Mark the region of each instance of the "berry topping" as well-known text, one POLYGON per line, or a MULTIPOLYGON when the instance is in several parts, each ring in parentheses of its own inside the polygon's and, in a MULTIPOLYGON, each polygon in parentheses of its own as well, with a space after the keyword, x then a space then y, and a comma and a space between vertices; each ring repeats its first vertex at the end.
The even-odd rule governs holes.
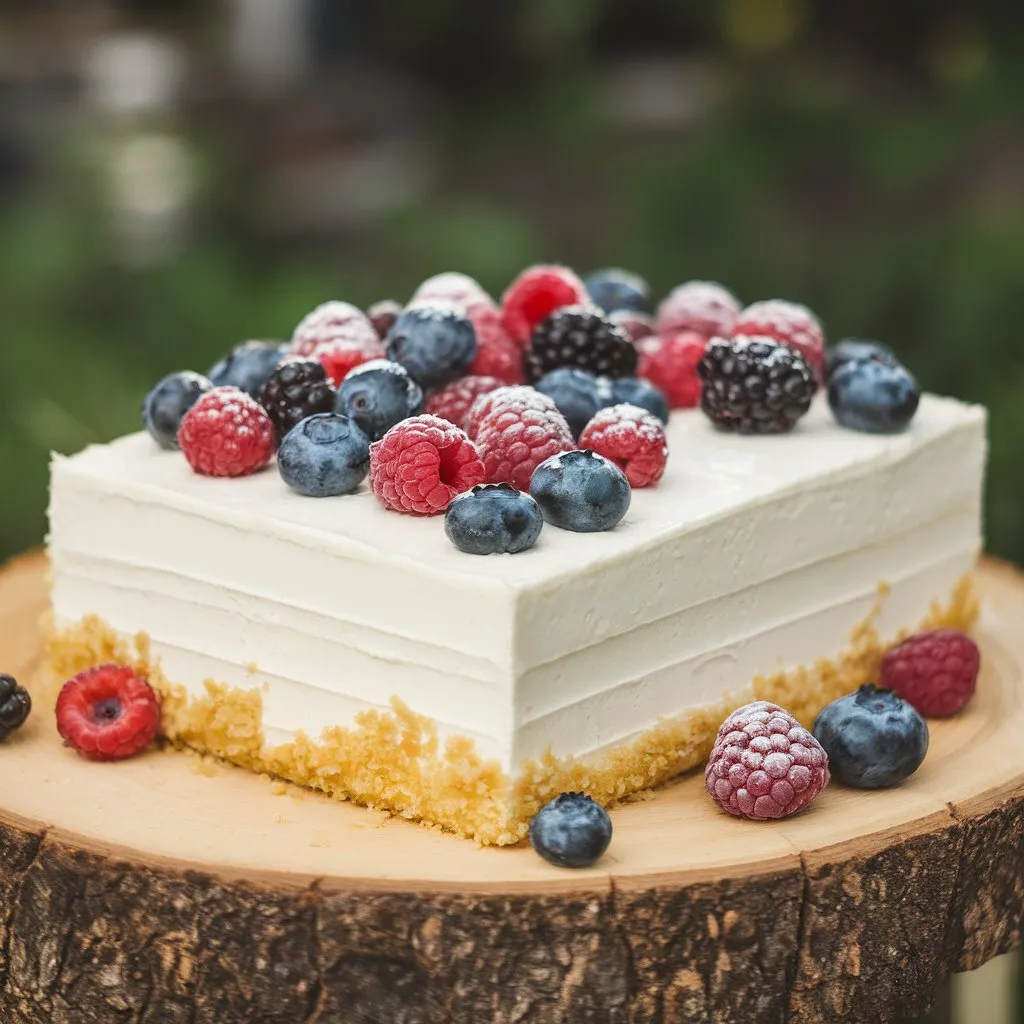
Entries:
POLYGON ((387 338, 387 358, 404 365, 409 374, 426 390, 440 387, 462 375, 473 362, 477 351, 476 334, 472 323, 459 306, 439 301, 435 304, 409 307, 398 317, 387 338))
POLYGON ((557 413, 557 407, 552 399, 529 386, 507 386, 496 389, 477 399, 471 407, 466 419, 465 429, 470 437, 475 439, 483 420, 500 407, 509 408, 519 416, 528 411, 557 413))
POLYGON ((338 301, 330 301, 319 306, 309 313, 295 329, 289 349, 290 354, 302 357, 310 356, 316 348, 326 342, 341 340, 372 345, 378 338, 377 333, 366 314, 350 303, 338 301))
POLYGON ((351 418, 371 441, 379 440, 390 428, 400 421, 423 411, 424 399, 422 390, 401 365, 385 359, 377 359, 362 364, 349 372, 338 389, 335 405, 335 410, 351 418))
POLYGON ((282 478, 289 487, 300 494, 312 497, 326 497, 354 492, 369 470, 369 441, 361 429, 347 417, 338 413, 320 413, 303 420, 284 437, 278 452, 277 465, 282 478))
POLYGON ((374 493, 386 508, 395 511, 431 515, 444 511, 456 496, 476 485, 486 482, 485 471, 476 448, 463 431, 447 421, 431 415, 422 415, 401 421, 370 447, 370 480, 374 493))
POLYGON ((599 378, 590 372, 572 367, 562 367, 545 374, 535 385, 536 390, 550 397, 565 418, 574 437, 578 437, 596 413, 612 401, 611 386, 605 378, 599 378))
POLYGON ((279 341, 247 341, 238 345, 208 371, 207 376, 215 387, 230 386, 239 388, 257 399, 268 376, 287 355, 288 345, 279 341))
POLYGON ((663 423, 667 423, 669 419, 669 405, 664 393, 647 380, 637 377, 623 377, 611 381, 611 401, 616 404, 631 404, 647 410, 655 416, 663 423))
POLYGON ((384 344, 378 339, 338 339, 322 343, 316 347, 310 357, 320 362, 332 384, 337 387, 353 369, 372 360, 384 359, 385 353, 384 344))
POLYGON ((549 862, 559 867, 578 868, 588 867, 597 862, 608 848, 612 837, 612 823, 605 809, 590 797, 582 793, 563 793, 542 807, 531 821, 529 828, 529 840, 536 853, 549 862))
POLYGON ((668 335, 683 331, 695 331, 707 337, 731 335, 740 310, 738 299, 720 284, 704 281, 691 281, 674 288, 660 305, 655 318, 656 332, 660 335, 668 335))
POLYGON ((810 408, 815 386, 812 371, 804 359, 793 349, 770 339, 737 337, 730 341, 717 338, 710 341, 697 369, 702 381, 701 408, 718 429, 745 434, 770 434, 788 432, 810 408))
POLYGON ((834 346, 825 350, 824 358, 825 376, 828 380, 839 366, 853 360, 862 359, 874 359, 884 362, 897 363, 898 361, 889 348, 876 342, 857 339, 843 339, 834 346))
POLYGON ((493 306, 479 304, 466 308, 476 331, 477 341, 477 354, 469 369, 469 373, 476 376, 488 376, 498 378, 503 384, 521 384, 524 378, 521 348, 510 338, 502 324, 500 312, 493 306))
POLYGON ((580 437, 580 446, 591 450, 615 463, 624 472, 631 488, 642 488, 655 484, 663 476, 668 456, 667 440, 662 422, 647 410, 628 404, 619 404, 601 410, 593 417, 580 437))
POLYGON ((506 483, 479 485, 453 499, 445 514, 445 530, 448 537, 459 550, 470 554, 517 553, 532 547, 539 536, 543 523, 541 512, 533 498, 506 483))
POLYGON ((426 405, 426 411, 465 429, 468 413, 478 397, 491 392, 503 386, 501 380, 488 376, 467 376, 458 379, 431 394, 426 405))
POLYGON ((505 328, 516 343, 525 348, 530 341, 534 328, 554 311, 566 306, 589 305, 589 297, 584 284, 574 272, 565 267, 538 265, 526 269, 510 285, 502 299, 502 315, 505 328))
POLYGON ((84 671, 66 682, 60 692, 56 706, 57 729, 65 743, 90 760, 111 761, 131 757, 149 745, 156 736, 160 722, 160 699, 148 682, 127 666, 107 664, 84 671))
POLYGON ((650 285, 638 275, 619 268, 609 268, 592 273, 583 279, 592 302, 607 313, 623 310, 648 314, 651 310, 650 285))
POLYGON ((610 530, 622 520, 630 505, 631 489, 624 473, 611 461, 589 450, 577 450, 553 456, 538 466, 531 481, 530 492, 540 507, 546 521, 561 529, 576 532, 594 532, 610 530))
POLYGON ((881 689, 868 682, 857 691, 832 702, 820 712, 814 724, 813 733, 826 752, 831 775, 841 783, 854 788, 877 789, 895 786, 915 772, 922 762, 928 749, 929 735, 927 724, 915 708, 890 690, 881 689))
POLYGON ((701 382, 697 368, 707 348, 707 339, 703 334, 690 330, 683 330, 663 338, 653 337, 642 340, 638 346, 640 354, 637 375, 648 380, 663 392, 672 408, 689 408, 699 405, 701 393, 701 382))
MULTIPOLYGON (((574 446, 572 435, 564 418, 556 409, 542 411, 535 408, 521 409, 517 403, 498 403, 494 410, 480 421, 476 436, 476 442, 484 464, 487 481, 493 483, 507 482, 519 490, 528 490, 535 468, 556 453, 570 451, 574 446)), ((491 396, 484 396, 480 401, 485 401, 491 396)))
POLYGON ((274 425, 278 437, 281 438, 306 417, 319 413, 333 411, 336 393, 334 388, 328 380, 325 368, 317 359, 288 359, 274 370, 265 383, 260 396, 260 403, 267 411, 274 425))
POLYGON ((815 374, 819 374, 823 368, 824 337, 822 326, 815 316, 806 306, 782 300, 774 299, 754 303, 742 311, 734 324, 731 336, 753 336, 770 338, 797 350, 811 367, 815 374))
POLYGON ((645 338, 649 337, 655 334, 653 318, 646 314, 627 310, 617 310, 608 314, 609 321, 622 329, 626 335, 634 344, 645 338))
POLYGON ((370 306, 366 311, 366 315, 376 332, 379 339, 384 340, 400 314, 403 307, 397 301, 390 299, 384 299, 370 306))
POLYGON ((796 813, 809 805, 829 782, 828 756, 818 740, 781 707, 764 701, 757 701, 735 710, 722 724, 705 770, 705 785, 713 800, 728 814, 753 820, 777 819, 796 813))
POLYGON ((20 728, 26 721, 31 711, 32 705, 31 698, 27 690, 19 684, 12 676, 5 674, 0 674, 0 742, 5 741, 11 733, 20 728))
POLYGON ((580 307, 570 307, 557 310, 539 323, 535 329, 529 346, 524 353, 524 367, 528 381, 536 381, 555 368, 568 366, 588 370, 600 376, 617 377, 633 375, 637 365, 637 351, 623 331, 597 312, 580 307))
POLYGON ((162 448, 170 450, 179 448, 177 436, 183 417, 202 395, 210 391, 213 385, 209 379, 191 371, 182 371, 168 375, 152 388, 144 400, 142 408, 142 418, 147 431, 162 448))
POLYGON ((219 477, 241 477, 260 470, 270 462, 276 448, 276 438, 273 423, 264 408, 246 393, 234 387, 214 388, 201 397, 183 418, 178 435, 179 445, 193 470, 203 475, 219 477))
POLYGON ((882 661, 880 682, 885 687, 894 691, 926 717, 946 717, 959 712, 968 702, 974 693, 980 668, 980 652, 974 641, 959 630, 940 629, 911 636, 887 652, 882 661))
POLYGON ((837 422, 849 429, 870 433, 896 433, 906 428, 914 417, 920 401, 920 388, 914 377, 900 364, 892 359, 873 356, 867 359, 855 359, 842 363, 834 370, 828 385, 828 403, 837 422))
POLYGON ((477 281, 468 275, 458 272, 449 271, 432 276, 420 284, 410 301, 410 305, 432 303, 439 301, 450 302, 465 308, 475 305, 484 305, 496 309, 494 301, 477 281))

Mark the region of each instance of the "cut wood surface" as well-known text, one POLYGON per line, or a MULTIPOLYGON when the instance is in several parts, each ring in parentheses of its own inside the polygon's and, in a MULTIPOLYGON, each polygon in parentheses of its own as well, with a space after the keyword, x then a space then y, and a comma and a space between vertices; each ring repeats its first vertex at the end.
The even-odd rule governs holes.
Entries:
MULTIPOLYGON (((778 823, 746 823, 724 816, 707 798, 699 772, 612 812, 615 834, 608 855, 593 869, 568 873, 547 865, 527 848, 491 849, 168 749, 110 766, 88 763, 60 745, 50 708, 38 706, 26 727, 0 748, 0 1020, 28 1024, 335 1024, 502 1024, 514 1022, 882 1022, 925 1011, 949 973, 974 968, 1018 943, 1024 916, 1024 579, 1009 567, 987 562, 980 576, 984 609, 979 631, 985 663, 978 694, 964 714, 932 725, 931 749, 921 771, 897 790, 869 794, 831 786, 807 813, 778 823)), ((38 620, 46 605, 43 559, 29 555, 0 574, 0 668, 28 682, 40 658, 38 620)))

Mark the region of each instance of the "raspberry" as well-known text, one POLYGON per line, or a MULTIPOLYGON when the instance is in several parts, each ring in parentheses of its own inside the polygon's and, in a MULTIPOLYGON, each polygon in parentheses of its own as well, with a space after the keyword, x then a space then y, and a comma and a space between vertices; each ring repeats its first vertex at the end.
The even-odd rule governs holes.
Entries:
POLYGON ((655 334, 653 319, 647 314, 629 310, 621 309, 608 314, 609 321, 622 329, 631 342, 636 343, 655 334))
POLYGON ((552 456, 573 450, 576 446, 570 429, 564 417, 557 411, 521 410, 513 404, 501 404, 480 421, 476 440, 486 472, 488 483, 507 482, 520 491, 528 491, 535 468, 552 456))
POLYGON ((385 507, 395 511, 431 515, 443 512, 455 497, 474 486, 486 482, 486 474, 477 449, 462 430, 447 421, 431 415, 420 415, 402 421, 390 429, 381 440, 372 444, 370 450, 370 480, 373 491, 385 507))
POLYGON ((465 429, 470 438, 476 438, 481 422, 494 411, 501 407, 509 407, 521 414, 528 410, 543 412, 558 412, 557 406, 553 399, 529 386, 506 386, 487 393, 475 401, 466 417, 465 429))
POLYGON ((375 359, 385 358, 384 344, 376 337, 372 340, 361 338, 340 338, 321 343, 313 351, 310 357, 320 362, 332 383, 337 387, 351 370, 358 366, 375 359))
POLYGON ((427 401, 426 412, 439 417, 465 429, 465 421, 470 409, 477 398, 502 386, 502 382, 494 377, 473 375, 460 378, 434 392, 427 401))
POLYGON ((701 392, 701 382, 696 369, 707 348, 707 340, 704 335, 692 330, 684 330, 663 338, 653 337, 644 339, 638 344, 639 356, 637 375, 648 380, 663 392, 672 408, 690 408, 699 404, 701 392))
POLYGON ((521 350, 502 325, 500 311, 488 304, 475 304, 467 307, 466 311, 476 330, 477 342, 477 354, 469 370, 472 375, 496 377, 506 384, 522 384, 524 379, 521 350))
POLYGON ((810 365, 819 379, 822 373, 824 356, 824 337, 821 325, 815 316, 806 306, 776 299, 753 303, 741 312, 733 326, 731 336, 746 335, 768 337, 796 349, 810 365))
POLYGON ((468 309, 472 305, 483 304, 496 309, 494 301, 476 280, 462 273, 450 271, 435 275, 420 283, 409 304, 432 304, 439 300, 449 301, 468 309))
POLYGON ((580 436, 579 447, 592 450, 610 460, 623 470, 632 488, 650 487, 663 476, 668 455, 666 435, 661 421, 646 410, 629 404, 619 404, 600 410, 590 421, 580 436))
POLYGON ((385 299, 374 304, 366 310, 366 314, 378 336, 382 340, 386 337, 395 321, 402 311, 402 306, 397 301, 390 299, 385 299))
POLYGON ((974 641, 959 630, 940 629, 911 636, 885 653, 881 667, 881 686, 894 691, 926 717, 943 717, 955 714, 966 705, 974 693, 980 666, 980 652, 974 641))
POLYGON ((318 346, 325 342, 340 340, 370 344, 379 339, 376 330, 366 314, 350 303, 338 301, 330 301, 319 306, 305 316, 294 330, 288 354, 304 357, 310 356, 318 346))
POLYGON ((261 391, 260 404, 265 408, 273 423, 280 440, 300 422, 308 416, 332 411, 336 397, 336 390, 328 380, 326 371, 322 363, 315 359, 292 358, 287 360, 275 369, 268 378, 261 391))
POLYGON ((829 782, 828 758, 821 744, 786 711, 770 702, 757 701, 735 710, 722 724, 705 770, 705 785, 713 800, 728 814, 753 820, 778 819, 805 809, 829 782))
POLYGON ((160 722, 160 699, 146 680, 137 675, 131 667, 113 664, 107 664, 84 671, 66 682, 60 692, 56 706, 57 729, 65 743, 90 760, 111 761, 131 757, 149 745, 156 736, 160 722))
POLYGON ((537 381, 551 370, 562 367, 574 367, 587 370, 597 375, 615 378, 634 375, 637 363, 637 351, 621 329, 596 312, 582 307, 567 307, 555 311, 535 327, 529 346, 524 353, 524 369, 529 380, 537 381))
POLYGON ((178 434, 178 443, 193 470, 203 475, 219 477, 238 477, 250 474, 266 466, 276 450, 276 437, 273 423, 265 409, 245 392, 233 387, 220 387, 209 391, 199 399, 183 417, 178 434))
POLYGON ((537 265, 529 268, 517 277, 506 291, 502 301, 502 316, 504 327, 516 343, 523 347, 528 346, 534 328, 554 311, 565 306, 590 306, 590 300, 585 285, 574 272, 565 267, 537 265))
POLYGON ((720 284, 703 281, 691 281, 674 288, 659 306, 655 319, 656 332, 661 335, 669 335, 684 330, 696 331, 708 337, 719 335, 729 337, 741 309, 738 300, 720 284))

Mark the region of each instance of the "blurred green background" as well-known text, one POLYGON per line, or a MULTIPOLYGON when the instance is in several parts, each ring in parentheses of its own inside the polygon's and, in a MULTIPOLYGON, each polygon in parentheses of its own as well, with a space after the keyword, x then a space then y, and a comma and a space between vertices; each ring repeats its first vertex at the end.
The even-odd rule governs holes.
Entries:
POLYGON ((829 337, 876 337, 894 346, 928 388, 985 403, 992 413, 987 522, 990 550, 1024 564, 1024 475, 1017 470, 1024 432, 1024 30, 1018 4, 783 0, 534 0, 496 5, 463 0, 294 0, 25 3, 0 12, 0 471, 0 556, 38 544, 44 535, 48 452, 73 450, 136 428, 142 394, 164 372, 205 368, 241 338, 287 336, 306 310, 325 299, 406 299, 420 279, 446 268, 467 271, 497 294, 525 263, 562 260, 582 271, 616 263, 646 275, 658 293, 693 277, 721 280, 745 302, 775 296, 806 302, 822 317, 829 337))

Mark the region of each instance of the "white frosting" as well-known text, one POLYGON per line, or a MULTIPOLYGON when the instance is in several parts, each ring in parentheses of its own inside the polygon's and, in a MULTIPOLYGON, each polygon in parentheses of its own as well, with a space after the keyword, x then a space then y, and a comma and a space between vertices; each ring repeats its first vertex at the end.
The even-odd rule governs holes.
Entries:
POLYGON ((159 451, 145 434, 54 460, 50 535, 56 617, 63 624, 95 611, 125 635, 147 631, 169 677, 198 691, 205 677, 264 690, 264 722, 270 742, 348 722, 361 708, 386 706, 393 695, 438 721, 440 731, 471 736, 509 771, 544 752, 587 754, 652 726, 659 718, 742 690, 755 674, 834 656, 873 603, 880 580, 893 584, 880 624, 884 635, 917 622, 971 565, 980 544, 980 494, 985 457, 984 410, 927 395, 909 432, 890 437, 854 433, 835 426, 821 398, 790 437, 747 438, 717 433, 697 412, 675 413, 668 429, 669 465, 658 487, 635 491, 627 519, 609 534, 571 534, 546 526, 535 549, 518 555, 481 558, 458 552, 445 537, 441 521, 385 512, 364 486, 356 495, 318 500, 292 494, 273 470, 236 481, 195 476, 179 454, 159 451))

